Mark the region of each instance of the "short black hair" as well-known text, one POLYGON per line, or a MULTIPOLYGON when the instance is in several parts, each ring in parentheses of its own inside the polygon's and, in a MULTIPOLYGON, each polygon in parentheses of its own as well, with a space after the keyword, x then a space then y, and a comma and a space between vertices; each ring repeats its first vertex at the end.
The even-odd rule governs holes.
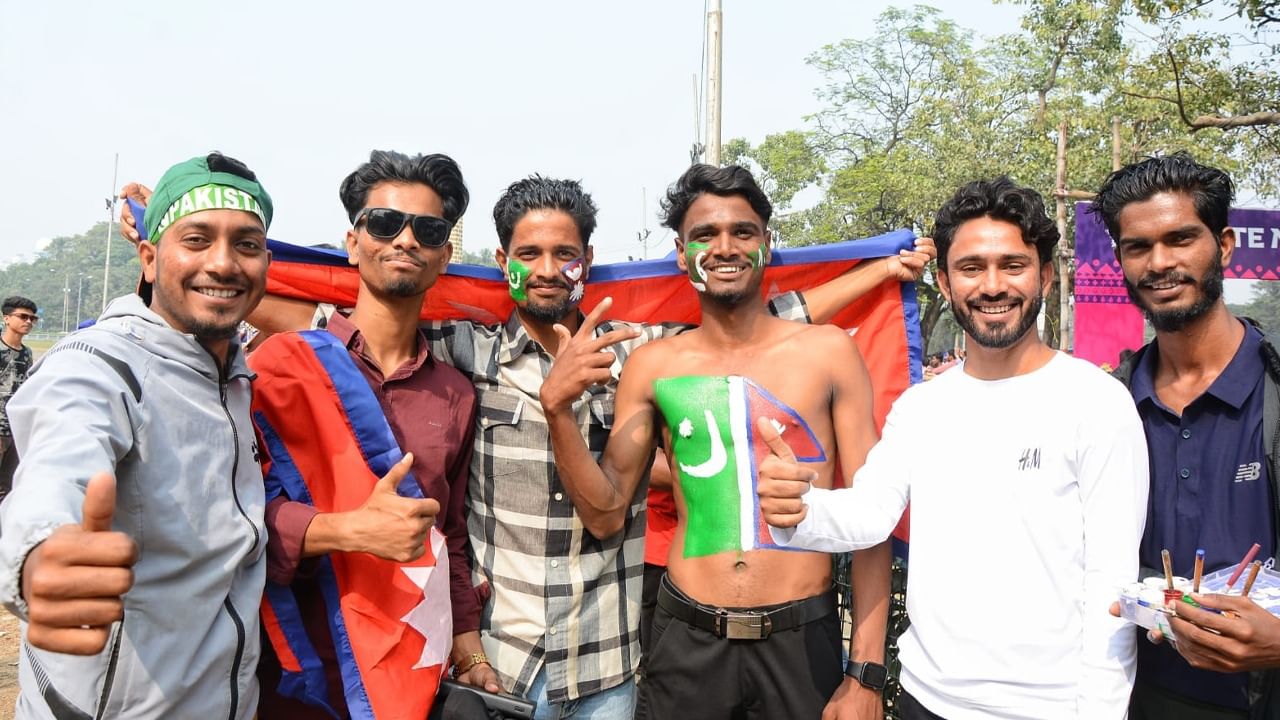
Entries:
POLYGON ((1018 185, 1005 175, 992 180, 977 180, 962 186, 937 212, 932 236, 937 247, 939 271, 946 272, 948 251, 958 228, 969 220, 985 217, 1010 223, 1020 228, 1023 241, 1036 247, 1041 265, 1053 261, 1053 251, 1060 238, 1057 228, 1047 214, 1042 196, 1033 189, 1018 185))
POLYGON ((411 184, 425 184, 441 197, 444 219, 454 224, 465 212, 469 203, 469 194, 458 165, 451 157, 439 153, 409 156, 399 152, 375 150, 370 155, 369 159, 344 179, 340 187, 340 198, 352 223, 359 212, 365 208, 369 193, 375 185, 384 182, 411 184))
POLYGON ((1164 157, 1148 157, 1111 173, 1100 188, 1089 210, 1101 217, 1113 241, 1118 241, 1120 236, 1119 215, 1128 204, 1146 201, 1158 193, 1169 192, 1185 193, 1191 197, 1198 217, 1217 239, 1228 225, 1228 215, 1235 193, 1233 181, 1227 173, 1219 169, 1197 163, 1188 152, 1180 151, 1164 157))
POLYGON ((704 164, 694 164, 670 187, 661 202, 662 224, 678 234, 688 209, 701 194, 708 193, 723 197, 739 195, 745 198, 767 228, 773 209, 767 196, 747 169, 737 165, 720 167, 704 164))
POLYGON ((579 181, 549 178, 534 174, 509 185, 495 204, 492 212, 501 247, 505 251, 509 249, 515 226, 527 213, 537 210, 554 210, 566 212, 576 224, 584 252, 596 227, 598 209, 590 195, 583 188, 579 181))
POLYGON ((34 314, 38 314, 38 309, 35 303, 31 300, 23 296, 16 295, 5 298, 0 306, 0 311, 4 315, 8 315, 17 309, 25 309, 29 310, 34 314))

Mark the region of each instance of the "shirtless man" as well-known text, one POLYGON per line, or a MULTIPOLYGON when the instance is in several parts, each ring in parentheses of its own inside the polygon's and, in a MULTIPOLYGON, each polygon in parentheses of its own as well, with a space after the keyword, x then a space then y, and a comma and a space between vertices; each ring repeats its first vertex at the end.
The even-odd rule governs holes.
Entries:
MULTIPOLYGON (((630 357, 617 391, 614 426, 599 465, 593 460, 571 408, 577 393, 551 393, 551 375, 541 392, 560 478, 587 525, 598 538, 618 532, 649 467, 660 432, 675 482, 679 521, 658 603, 637 716, 677 717, 694 706, 704 718, 735 717, 746 711, 765 717, 816 718, 873 718, 881 713, 878 691, 842 676, 840 636, 828 554, 771 550, 752 495, 754 467, 768 448, 755 440, 758 419, 767 418, 818 474, 818 485, 830 487, 838 464, 848 474, 860 466, 875 438, 869 377, 853 341, 839 328, 796 324, 767 314, 760 287, 771 249, 767 225, 772 206, 746 169, 695 165, 674 184, 664 200, 665 224, 677 233, 678 262, 700 294, 702 327, 640 348, 630 357)), ((865 550, 854 563, 855 628, 852 659, 882 663, 889 576, 887 545, 865 550)), ((574 336, 560 326, 560 352, 550 374, 574 378, 578 387, 607 382, 613 357, 592 331, 609 302, 598 305, 574 336)))

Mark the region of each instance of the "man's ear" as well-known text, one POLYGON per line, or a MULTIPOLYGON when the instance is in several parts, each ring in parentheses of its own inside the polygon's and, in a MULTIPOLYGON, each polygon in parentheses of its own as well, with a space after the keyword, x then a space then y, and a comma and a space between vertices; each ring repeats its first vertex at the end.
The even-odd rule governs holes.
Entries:
POLYGON ((685 257, 685 240, 680 236, 675 237, 676 257, 677 267, 684 273, 688 273, 687 261, 685 257))
POLYGON ((584 258, 584 271, 581 279, 583 283, 586 283, 589 278, 591 269, 594 259, 593 246, 587 245, 585 249, 584 258))
POLYGON ((347 261, 349 265, 358 266, 358 258, 356 252, 358 244, 358 236, 355 229, 350 229, 346 232, 345 239, 345 246, 348 256, 347 261))
POLYGON ((1223 268, 1229 267, 1236 245, 1236 234, 1232 226, 1225 227, 1218 240, 1219 244, 1220 260, 1223 268))
POLYGON ((1048 296, 1057 273, 1056 272, 1055 263, 1051 261, 1041 263, 1040 271, 1042 284, 1042 292, 1044 296, 1048 296))
POLYGON ((952 304, 951 295, 951 290, 949 282, 949 277, 944 267, 939 267, 937 275, 937 284, 944 301, 948 304, 952 304))
POLYGON ((773 234, 771 230, 766 230, 764 235, 766 251, 764 257, 764 265, 766 266, 770 264, 772 256, 773 244, 773 234))
POLYGON ((156 258, 158 251, 157 246, 149 241, 143 240, 138 243, 136 247, 144 278, 147 282, 154 283, 156 278, 156 258))
POLYGON ((507 270, 507 256, 505 251, 500 247, 495 249, 494 256, 495 261, 505 277, 507 270))

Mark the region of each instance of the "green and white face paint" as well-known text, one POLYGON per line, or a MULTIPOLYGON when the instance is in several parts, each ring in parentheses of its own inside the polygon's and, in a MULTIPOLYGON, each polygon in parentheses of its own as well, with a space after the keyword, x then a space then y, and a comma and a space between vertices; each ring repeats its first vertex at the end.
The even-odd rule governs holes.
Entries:
POLYGON ((512 299, 518 303, 527 302, 527 284, 531 274, 531 269, 518 260, 509 257, 507 264, 507 277, 509 292, 512 299))
POLYGON ((749 257, 753 270, 758 270, 765 266, 765 245, 762 243, 755 252, 751 253, 749 257))
POLYGON ((700 292, 706 292, 706 278, 702 263, 710 248, 708 243, 690 241, 686 243, 684 251, 686 262, 687 271, 694 289, 700 292))

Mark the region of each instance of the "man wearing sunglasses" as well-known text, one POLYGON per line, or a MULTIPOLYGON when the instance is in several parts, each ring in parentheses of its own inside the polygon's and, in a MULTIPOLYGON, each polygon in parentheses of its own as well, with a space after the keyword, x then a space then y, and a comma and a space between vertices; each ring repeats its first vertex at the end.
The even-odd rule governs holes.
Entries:
POLYGON ((263 681, 262 718, 355 717, 366 704, 378 715, 390 704, 407 708, 431 705, 435 676, 413 668, 448 662, 446 657, 428 658, 437 639, 420 623, 402 616, 425 596, 430 614, 452 616, 452 657, 460 681, 492 691, 501 690, 495 673, 483 658, 479 632, 481 605, 472 587, 464 506, 475 424, 475 390, 465 376, 441 361, 419 326, 419 309, 452 255, 448 234, 468 205, 469 195, 457 164, 447 156, 376 151, 341 184, 340 195, 352 224, 344 239, 350 263, 359 269, 360 283, 355 308, 329 315, 324 330, 273 335, 251 355, 251 365, 258 374, 255 417, 266 440, 269 533, 267 605, 285 628, 290 618, 305 626, 307 643, 298 644, 273 634, 259 670, 263 681), (433 596, 433 588, 404 587, 409 606, 393 612, 371 579, 386 571, 390 582, 405 582, 401 572, 434 572, 434 566, 417 563, 429 549, 449 569, 440 586, 446 597, 433 596), (316 392, 317 382, 332 382, 346 413, 341 422, 326 421, 305 396, 316 392), (305 455, 321 455, 306 481, 310 497, 301 497, 285 482, 275 498, 285 455, 306 476, 305 455), (390 429, 397 461, 389 472, 379 469, 370 449, 370 427, 390 429), (323 697, 297 680, 307 674, 289 666, 305 651, 323 663, 323 697), (355 467, 344 465, 343 451, 330 441, 331 426, 349 423, 361 448, 355 467), (296 369, 301 346, 314 347, 325 371, 319 378, 296 369), (377 645, 385 655, 377 664, 390 672, 356 661, 358 680, 344 657, 377 645), (331 591, 342 593, 342 627, 332 623, 331 591), (365 406, 348 397, 361 378, 370 390, 365 406), (379 611, 389 613, 373 631, 361 619, 379 611), (347 609, 355 596, 370 598, 368 607, 353 613, 347 609), (358 501, 356 507, 343 507, 342 492, 358 501), (417 485, 400 483, 409 471, 417 485), (378 689, 397 686, 395 698, 378 689), (417 643, 404 657, 392 654, 417 643), (326 348, 341 354, 336 365, 326 348), (326 494, 340 498, 326 505, 326 494))
POLYGON ((4 330, 2 335, 3 345, 0 349, 0 456, 0 501, 6 496, 11 488, 13 474, 18 458, 13 448, 12 435, 7 415, 4 411, 8 401, 25 379, 32 362, 32 351, 22 343, 25 336, 31 332, 39 320, 35 303, 30 299, 20 296, 10 296, 3 301, 4 330))

